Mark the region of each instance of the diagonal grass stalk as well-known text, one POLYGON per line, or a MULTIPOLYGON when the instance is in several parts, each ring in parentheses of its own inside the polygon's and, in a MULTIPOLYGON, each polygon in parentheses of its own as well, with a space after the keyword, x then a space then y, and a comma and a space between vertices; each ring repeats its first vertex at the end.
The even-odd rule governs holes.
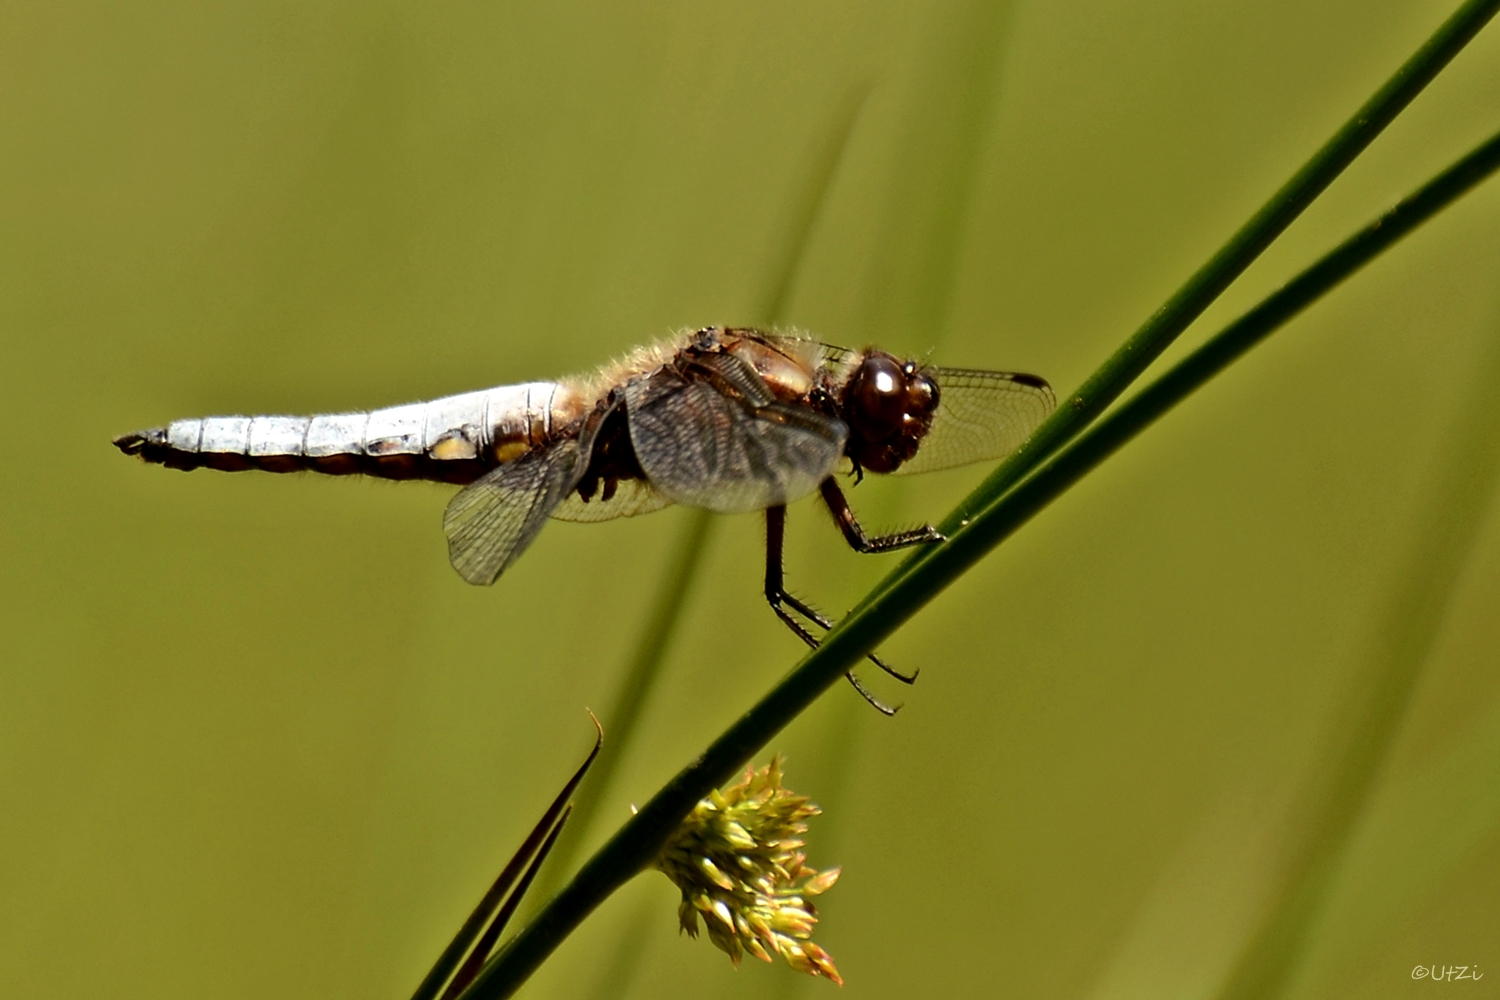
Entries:
MULTIPOLYGON (((1080 386, 1017 452, 1008 457, 937 526, 945 534, 950 534, 992 503, 1102 414, 1157 357, 1290 225, 1500 10, 1500 0, 1468 0, 1438 30, 1250 220, 1080 386)), ((930 548, 915 551, 864 599, 866 603, 937 550, 930 548)))
POLYGON ((544 864, 571 814, 572 806, 568 804, 545 837, 536 854, 517 882, 514 890, 499 908, 494 917, 475 943, 474 948, 458 970, 442 995, 441 1000, 453 1000, 462 993, 475 978, 528 891, 539 870, 544 864))
MULTIPOLYGON (((1469 398, 1458 418, 1432 485, 1416 543, 1386 608, 1365 668, 1358 674, 1321 755, 1317 776, 1303 792, 1296 838, 1282 883, 1265 916, 1240 955, 1218 996, 1223 1000, 1282 995, 1296 977, 1310 946, 1310 937, 1345 866, 1349 848, 1407 717, 1412 697, 1431 654, 1500 479, 1500 409, 1494 406, 1493 388, 1500 375, 1500 340, 1497 336, 1471 380, 1469 398)), ((1499 135, 1488 144, 1491 167, 1500 160, 1499 135)))
POLYGON ((936 547, 934 557, 908 570, 897 585, 904 589, 920 590, 961 573, 1041 509, 1165 413, 1362 266, 1500 168, 1500 135, 1496 135, 1343 243, 1203 345, 1009 493, 961 526, 945 545, 936 547))
POLYGON ((610 741, 595 769, 594 780, 584 785, 574 802, 572 823, 563 834, 537 895, 544 898, 554 892, 562 874, 570 871, 581 840, 586 835, 605 793, 610 789, 625 748, 629 747, 677 626, 688 591, 703 561, 702 557, 708 545, 713 519, 707 511, 692 510, 681 528, 654 598, 647 622, 622 681, 614 705, 607 716, 610 741))
MULTIPOLYGON (((569 814, 569 799, 597 759, 603 744, 603 732, 595 718, 596 741, 585 759, 555 797, 511 859, 486 892, 412 995, 412 1000, 433 1000, 456 991, 444 991, 444 985, 457 975, 476 955, 481 959, 488 955, 494 943, 493 937, 501 932, 551 849, 569 814)), ((473 981, 472 969, 464 982, 473 981)))
MULTIPOLYGON (((1014 492, 975 511, 972 497, 945 521, 954 536, 879 588, 782 682, 673 779, 595 855, 533 921, 495 957, 464 996, 465 1000, 511 995, 595 906, 647 864, 684 815, 847 670, 992 548, 1175 403, 1209 380, 1220 369, 1208 364, 1185 376, 1170 372, 1171 388, 1156 395, 1157 410, 1137 407, 1124 422, 1119 414, 1014 492)), ((1193 278, 1110 358, 1021 452, 985 481, 995 498, 1101 412, 1358 155, 1500 8, 1500 0, 1469 0, 1398 72, 1193 278)), ((1385 221, 1356 236, 1363 253, 1346 254, 1347 243, 1315 266, 1316 276, 1291 283, 1305 299, 1294 307, 1270 305, 1286 288, 1210 343, 1220 344, 1227 335, 1250 339, 1237 356, 1494 169, 1494 163, 1476 173, 1471 155, 1467 171, 1450 170, 1403 205, 1417 203, 1405 215, 1405 229, 1385 221), (1422 196, 1440 183, 1448 193, 1440 198, 1422 196)))
POLYGON ((961 3, 930 5, 928 47, 921 57, 920 82, 907 109, 900 141, 893 146, 890 188, 872 209, 882 220, 870 258, 860 279, 858 300, 850 319, 852 326, 868 344, 900 339, 929 348, 949 323, 962 253, 971 226, 976 195, 984 189, 986 156, 997 111, 1009 36, 1017 5, 1013 0, 965 0, 961 3))

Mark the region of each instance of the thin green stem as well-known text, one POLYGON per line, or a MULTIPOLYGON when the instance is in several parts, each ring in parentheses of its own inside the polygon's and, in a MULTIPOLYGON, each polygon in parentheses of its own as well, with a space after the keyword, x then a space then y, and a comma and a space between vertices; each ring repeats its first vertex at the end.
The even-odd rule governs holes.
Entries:
POLYGON ((1314 264, 1203 345, 1009 493, 960 526, 947 543, 937 547, 933 557, 914 568, 871 605, 871 613, 897 614, 903 620, 1057 497, 1176 405, 1384 250, 1500 168, 1500 135, 1496 135, 1314 264))
POLYGON ((714 521, 709 511, 691 510, 683 526, 656 595, 647 622, 619 689, 617 701, 607 716, 610 742, 594 770, 593 778, 575 799, 572 821, 557 850, 540 895, 551 895, 560 873, 570 872, 574 857, 605 793, 610 788, 624 750, 630 746, 644 707, 653 688, 691 583, 700 567, 714 521))
POLYGON ((1012 0, 964 0, 928 6, 927 37, 905 94, 909 101, 890 152, 890 182, 881 201, 872 207, 881 222, 859 284, 859 296, 849 319, 863 342, 879 343, 898 338, 928 347, 948 325, 965 237, 973 221, 972 201, 983 188, 986 155, 995 122, 1010 28, 1017 3, 1012 0))
MULTIPOLYGON (((1416 536, 1369 647, 1364 669, 1355 677, 1329 727, 1290 827, 1288 858, 1274 898, 1220 990, 1218 1000, 1244 1000, 1282 995, 1298 976, 1344 866, 1352 843, 1395 745, 1489 509, 1500 472, 1500 409, 1494 405, 1494 387, 1500 376, 1500 338, 1496 338, 1470 376, 1471 390, 1428 485, 1428 496, 1416 536)), ((1500 162, 1500 139, 1492 140, 1492 162, 1500 162)))
MULTIPOLYGON (((1059 408, 1020 449, 1005 460, 937 526, 948 535, 1004 493, 1098 417, 1275 240, 1464 47, 1500 9, 1500 0, 1468 0, 1338 131, 1321 149, 1101 366, 1059 408)), ((913 553, 864 599, 866 603, 936 551, 926 547, 913 553)))
MULTIPOLYGON (((1081 465, 1076 457, 1045 479, 1045 486, 1021 490, 977 513, 963 506, 945 521, 954 536, 844 619, 787 677, 653 797, 581 870, 570 884, 493 960, 464 996, 464 1000, 510 996, 581 921, 611 893, 650 862, 666 838, 698 800, 723 781, 837 679, 983 555, 1148 423, 1147 419, 1081 465)), ((1050 421, 1025 449, 1028 456, 1051 452, 1114 399, 1373 138, 1500 8, 1500 0, 1470 0, 1250 222, 1089 380, 1068 407, 1085 415, 1050 421)), ((1303 288, 1316 299, 1363 262, 1348 258, 1343 272, 1323 271, 1321 288, 1303 288)), ((1168 406, 1205 383, 1218 368, 1178 382, 1168 406)), ((1411 220, 1408 229, 1442 207, 1426 201, 1425 214, 1411 220)), ((1394 237, 1372 244, 1369 257, 1394 242, 1394 237)), ((1012 484, 1037 463, 1029 456, 1025 468, 1013 473, 1012 484)), ((1294 313, 1295 309, 1275 320, 1272 329, 1294 313)))
POLYGON ((473 980, 487 959, 500 935, 526 895, 532 883, 551 852, 571 813, 571 806, 566 806, 540 846, 512 893, 504 902, 475 944, 473 949, 443 994, 441 1000, 454 1000, 473 980))
POLYGON ((521 896, 510 892, 530 864, 534 868, 533 858, 543 855, 548 851, 567 811, 569 799, 598 757, 603 743, 603 734, 595 718, 596 738, 593 748, 559 792, 527 837, 456 934, 412 996, 412 1000, 437 1000, 444 986, 460 967, 463 960, 499 911, 509 894, 511 899, 518 900, 521 896))
POLYGON ((870 92, 870 84, 862 82, 851 87, 844 93, 805 163, 800 186, 792 200, 786 224, 778 229, 785 235, 784 241, 774 249, 768 270, 762 299, 750 310, 754 321, 773 325, 785 321, 795 284, 813 235, 858 119, 870 92))

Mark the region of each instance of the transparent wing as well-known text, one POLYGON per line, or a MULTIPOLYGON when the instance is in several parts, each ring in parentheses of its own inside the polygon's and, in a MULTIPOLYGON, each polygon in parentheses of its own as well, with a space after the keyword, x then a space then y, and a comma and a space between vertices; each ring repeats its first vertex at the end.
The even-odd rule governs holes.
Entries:
MULTIPOLYGON (((1055 398, 1049 385, 1038 376, 1020 373, 925 366, 921 369, 936 379, 940 392, 940 404, 933 425, 915 457, 896 470, 897 475, 932 471, 1006 456, 1019 447, 1055 407, 1055 398)), ((764 338, 790 352, 800 346, 813 348, 820 364, 836 377, 840 371, 847 371, 859 360, 860 352, 794 335, 766 333, 764 338)))
MULTIPOLYGON (((726 513, 755 511, 794 500, 813 492, 834 469, 843 450, 848 428, 840 421, 803 408, 774 401, 761 406, 729 396, 709 382, 690 380, 670 368, 627 385, 625 399, 632 444, 650 485, 670 502, 726 513)), ((760 389, 767 398, 771 395, 762 382, 760 389)))
POLYGON ((598 522, 617 518, 638 516, 659 510, 671 503, 645 480, 622 480, 617 483, 615 494, 606 502, 598 494, 586 502, 575 492, 571 492, 551 513, 551 518, 574 522, 598 522))
POLYGON ((535 537, 548 517, 577 485, 583 472, 577 441, 565 441, 543 451, 535 452, 500 466, 458 492, 449 502, 443 517, 451 564, 468 583, 479 585, 490 585, 515 561, 535 537))
POLYGON ((897 475, 932 471, 1005 456, 1016 450, 1055 407, 1055 398, 1049 385, 1037 376, 1015 373, 934 367, 922 368, 937 381, 940 403, 931 428, 921 443, 916 456, 896 470, 897 475))
POLYGON ((834 370, 851 365, 858 359, 859 353, 846 348, 815 340, 807 336, 759 331, 759 337, 791 356, 810 354, 819 367, 826 367, 834 370))

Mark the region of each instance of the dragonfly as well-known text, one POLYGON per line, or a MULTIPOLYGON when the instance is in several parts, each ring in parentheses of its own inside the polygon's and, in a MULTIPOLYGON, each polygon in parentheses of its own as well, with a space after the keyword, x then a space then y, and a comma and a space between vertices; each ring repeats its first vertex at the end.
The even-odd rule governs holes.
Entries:
MULTIPOLYGON (((1017 449, 1056 406, 1048 382, 1031 374, 932 366, 871 347, 853 351, 800 335, 751 328, 707 327, 637 349, 591 376, 511 385, 365 412, 296 416, 224 416, 186 419, 114 439, 121 452, 173 469, 293 471, 429 480, 462 485, 447 505, 443 522, 452 566, 469 584, 492 585, 530 545, 549 518, 589 523, 649 513, 674 503, 726 514, 763 511, 766 523, 765 598, 780 620, 810 647, 834 622, 784 587, 783 552, 787 504, 817 493, 854 551, 880 553, 944 540, 932 525, 881 535, 866 533, 834 476, 919 473, 1004 457, 1017 449)), ((847 678, 872 705, 890 714, 851 671, 847 678)), ((916 678, 893 669, 872 653, 868 659, 905 683, 916 678)))

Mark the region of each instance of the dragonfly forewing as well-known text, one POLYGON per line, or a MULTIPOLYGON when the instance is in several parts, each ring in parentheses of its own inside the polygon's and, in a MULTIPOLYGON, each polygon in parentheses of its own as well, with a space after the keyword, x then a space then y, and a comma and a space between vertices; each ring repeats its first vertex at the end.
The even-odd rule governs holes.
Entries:
POLYGON ((1018 448, 1055 408, 1055 396, 1046 381, 1028 374, 978 370, 929 367, 923 369, 938 385, 939 403, 933 422, 916 455, 894 472, 899 475, 928 472, 1005 457, 1018 448))

